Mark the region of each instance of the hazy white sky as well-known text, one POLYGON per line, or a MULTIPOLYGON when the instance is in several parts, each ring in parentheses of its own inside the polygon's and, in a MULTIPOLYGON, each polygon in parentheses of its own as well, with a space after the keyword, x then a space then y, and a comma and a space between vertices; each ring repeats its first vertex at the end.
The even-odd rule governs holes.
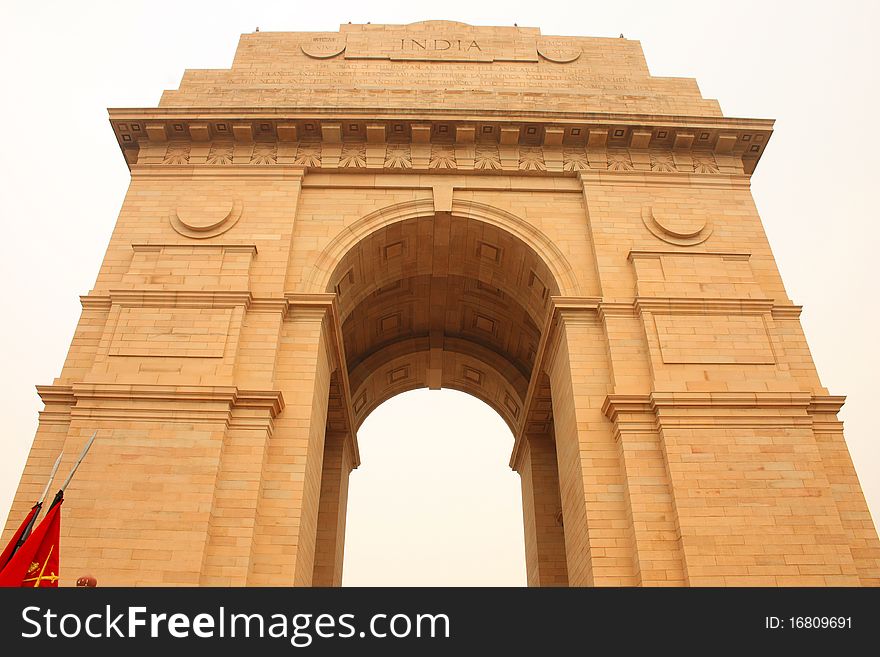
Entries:
MULTIPOLYGON (((78 297, 92 287, 128 183, 128 172, 107 121, 105 107, 154 107, 163 89, 177 87, 184 68, 229 68, 240 33, 254 31, 333 31, 343 22, 406 23, 428 19, 448 19, 477 24, 538 26, 547 35, 627 36, 641 41, 653 75, 696 77, 705 96, 718 99, 726 115, 777 119, 776 131, 753 179, 753 191, 791 299, 805 306, 802 321, 822 380, 832 393, 849 395, 843 412, 847 441, 875 519, 880 519, 880 453, 876 425, 880 352, 876 330, 880 314, 867 296, 878 282, 876 247, 880 242, 875 156, 880 150, 880 132, 874 126, 880 104, 879 47, 875 32, 880 22, 880 2, 590 2, 447 1, 424 10, 414 2, 165 2, 6 2, 0 3, 3 147, 0 151, 0 219, 3 237, 0 273, 7 286, 5 321, 0 322, 0 407, 3 430, 0 445, 0 519, 5 518, 34 434, 40 404, 33 385, 51 382, 60 370, 80 312, 78 297)), ((392 400, 369 417, 360 434, 364 465, 352 477, 345 583, 524 583, 518 477, 505 466, 513 438, 491 409, 459 393, 418 391, 392 400), (473 457, 457 467, 450 456, 463 451, 473 457)))

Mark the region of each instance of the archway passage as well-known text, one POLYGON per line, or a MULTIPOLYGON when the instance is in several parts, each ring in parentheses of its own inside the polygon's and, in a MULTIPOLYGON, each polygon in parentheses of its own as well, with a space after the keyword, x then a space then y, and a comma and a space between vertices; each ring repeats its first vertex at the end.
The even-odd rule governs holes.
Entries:
MULTIPOLYGON (((337 295, 353 414, 358 427, 380 404, 400 393, 420 388, 457 390, 472 395, 493 408, 515 434, 523 425, 525 401, 532 379, 541 336, 549 320, 550 297, 559 293, 558 283, 545 262, 528 244, 508 231, 476 218, 441 212, 385 224, 362 238, 337 262, 326 291, 337 295)), ((529 584, 567 584, 565 548, 549 382, 537 389, 532 406, 543 415, 529 418, 528 454, 521 461, 523 513, 529 584)), ((343 481, 344 441, 337 436, 329 416, 324 460, 314 583, 328 585, 341 582, 347 483, 343 481)), ((409 430, 419 432, 418 422, 409 430)))
POLYGON ((524 586, 526 581, 520 477, 507 466, 513 436, 498 414, 471 396, 452 390, 414 390, 390 399, 372 412, 357 433, 363 465, 350 475, 343 586, 524 586))
POLYGON ((559 292, 553 276, 538 255, 517 237, 479 220, 438 213, 432 216, 406 220, 381 228, 360 241, 337 265, 328 290, 338 295, 352 399, 357 422, 361 423, 371 410, 397 393, 421 387, 457 389, 474 395, 496 409, 512 429, 518 424, 551 296, 559 292))

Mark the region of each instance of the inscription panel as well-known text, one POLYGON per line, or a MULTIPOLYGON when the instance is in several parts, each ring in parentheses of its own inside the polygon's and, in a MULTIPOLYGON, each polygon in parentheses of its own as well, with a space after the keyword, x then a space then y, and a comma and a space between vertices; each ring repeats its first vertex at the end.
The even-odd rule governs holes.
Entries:
MULTIPOLYGON (((373 88, 372 83, 381 83, 381 87, 405 89, 415 86, 426 89, 450 91, 481 91, 488 94, 501 90, 529 90, 533 92, 556 93, 561 96, 587 94, 591 91, 652 92, 652 86, 648 80, 639 80, 630 75, 558 66, 547 63, 538 65, 515 62, 499 63, 490 67, 473 67, 448 58, 447 63, 432 62, 427 55, 418 56, 414 54, 409 57, 395 57, 401 60, 408 59, 412 61, 393 62, 391 57, 382 56, 326 61, 310 60, 291 70, 260 69, 244 72, 235 71, 226 79, 232 85, 251 89, 270 88, 283 85, 308 83, 310 87, 290 90, 292 95, 320 96, 321 88, 337 86, 343 88, 357 86, 361 89, 350 89, 353 94, 373 88)), ((191 77, 185 86, 194 86, 200 82, 191 77)))
POLYGON ((459 30, 442 30, 418 33, 398 29, 397 33, 390 31, 380 38, 371 33, 349 34, 346 40, 345 59, 372 59, 485 62, 502 61, 537 61, 537 52, 534 38, 525 38, 517 34, 494 36, 459 30))
POLYGON ((178 90, 164 92, 161 107, 226 106, 345 107, 433 107, 438 103, 457 108, 555 109, 577 111, 630 111, 684 115, 721 116, 717 101, 703 99, 694 80, 682 78, 655 78, 650 75, 638 42, 625 39, 542 36, 537 28, 490 28, 443 21, 432 21, 407 25, 344 25, 339 33, 257 33, 244 35, 231 70, 187 70, 178 90))

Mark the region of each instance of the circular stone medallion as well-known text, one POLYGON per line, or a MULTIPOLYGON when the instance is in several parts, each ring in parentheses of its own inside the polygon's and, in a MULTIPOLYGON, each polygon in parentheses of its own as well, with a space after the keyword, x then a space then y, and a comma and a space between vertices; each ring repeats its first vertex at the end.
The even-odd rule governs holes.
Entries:
POLYGON ((567 39, 539 38, 537 41, 537 51, 544 59, 556 63, 569 63, 578 59, 581 54, 581 47, 567 39))
POLYGON ((333 33, 324 33, 312 37, 300 45, 304 54, 317 59, 326 59, 334 57, 340 54, 345 50, 346 44, 345 37, 341 35, 333 33))
POLYGON ((645 206, 642 212, 642 218, 645 225, 654 235, 665 242, 682 246, 689 246, 704 242, 712 232, 711 223, 703 212, 683 214, 674 209, 645 206))
POLYGON ((706 224, 705 218, 701 217, 676 215, 674 214, 658 214, 652 211, 652 215, 654 220, 664 232, 674 237, 683 238, 683 239, 696 237, 702 231, 706 224))
POLYGON ((195 239, 204 239, 217 236, 232 228, 241 216, 243 205, 241 200, 235 199, 221 199, 212 204, 190 205, 185 203, 174 208, 170 211, 169 218, 172 228, 180 234, 195 239))

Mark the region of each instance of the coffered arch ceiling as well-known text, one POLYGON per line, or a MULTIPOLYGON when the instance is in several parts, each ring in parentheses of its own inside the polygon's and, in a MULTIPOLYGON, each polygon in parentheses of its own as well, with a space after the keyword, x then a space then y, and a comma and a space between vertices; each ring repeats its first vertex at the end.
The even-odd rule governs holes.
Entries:
POLYGON ((559 286, 546 264, 531 247, 508 231, 475 218, 438 213, 387 224, 363 238, 341 258, 330 278, 329 291, 337 292, 354 412, 358 426, 380 403, 399 393, 421 387, 458 389, 476 396, 494 408, 513 430, 520 421, 525 397, 552 295, 559 294, 559 286))

